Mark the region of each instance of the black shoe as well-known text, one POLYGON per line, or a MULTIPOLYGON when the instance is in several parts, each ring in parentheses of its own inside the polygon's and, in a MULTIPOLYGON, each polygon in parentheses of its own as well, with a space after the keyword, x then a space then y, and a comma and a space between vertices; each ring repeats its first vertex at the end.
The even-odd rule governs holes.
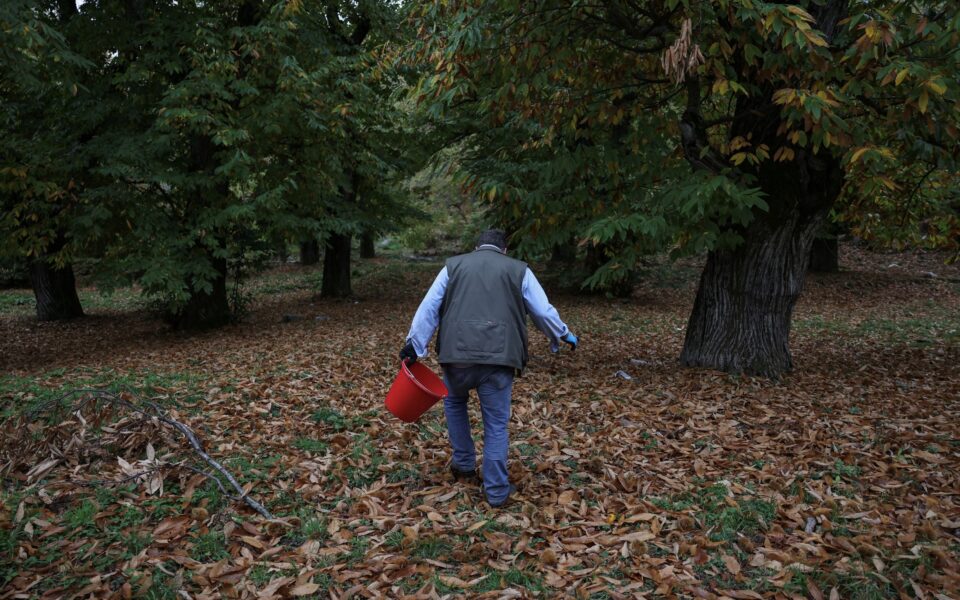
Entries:
POLYGON ((477 470, 467 471, 462 471, 458 469, 452 464, 450 468, 451 473, 455 481, 460 482, 481 484, 481 476, 477 470))
MULTIPOLYGON (((501 501, 497 503, 491 502, 488 497, 486 502, 493 508, 500 508, 504 507, 509 504, 511 497, 516 491, 516 487, 512 484, 510 484, 508 493, 506 497, 501 501)), ((484 495, 486 499, 486 493, 484 489, 484 495)))

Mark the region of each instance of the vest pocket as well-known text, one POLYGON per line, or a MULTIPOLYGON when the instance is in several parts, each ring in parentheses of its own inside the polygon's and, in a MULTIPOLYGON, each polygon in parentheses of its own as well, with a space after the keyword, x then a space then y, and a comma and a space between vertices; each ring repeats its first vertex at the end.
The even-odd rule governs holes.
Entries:
POLYGON ((456 346, 458 351, 482 354, 498 354, 504 352, 506 335, 505 324, 501 322, 486 320, 463 320, 456 323, 456 346))

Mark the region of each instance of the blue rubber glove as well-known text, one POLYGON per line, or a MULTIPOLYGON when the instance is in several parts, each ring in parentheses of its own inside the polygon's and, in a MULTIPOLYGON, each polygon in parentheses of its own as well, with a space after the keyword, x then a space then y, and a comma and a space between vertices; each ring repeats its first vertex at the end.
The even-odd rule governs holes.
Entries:
POLYGON ((576 350, 578 345, 579 341, 578 337, 571 332, 568 331, 560 340, 570 345, 571 350, 576 350))

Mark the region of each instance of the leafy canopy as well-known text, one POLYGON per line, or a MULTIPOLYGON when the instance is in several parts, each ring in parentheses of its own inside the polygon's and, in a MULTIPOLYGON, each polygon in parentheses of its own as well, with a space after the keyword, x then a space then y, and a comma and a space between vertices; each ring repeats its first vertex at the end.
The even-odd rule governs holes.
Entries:
POLYGON ((418 38, 411 55, 434 66, 416 90, 424 110, 453 130, 464 149, 456 167, 464 185, 487 203, 495 218, 515 231, 515 246, 534 254, 571 239, 615 248, 597 282, 632 264, 638 254, 666 246, 682 253, 736 245, 746 224, 776 207, 758 177, 764 169, 796 169, 801 155, 840 163, 847 177, 842 196, 833 209, 857 233, 887 241, 895 239, 958 249, 957 157, 960 18, 951 2, 808 0, 776 4, 752 0, 563 2, 557 1, 454 0, 425 3, 417 13, 418 38))
POLYGON ((395 182, 415 167, 417 154, 400 152, 412 133, 408 111, 395 98, 403 80, 376 61, 381 49, 404 34, 398 6, 390 2, 341 2, 309 3, 281 1, 120 3, 91 0, 77 7, 70 2, 29 2, 18 0, 2 6, 3 114, 7 131, 0 166, 0 200, 3 204, 4 254, 52 257, 62 262, 88 257, 97 259, 96 275, 106 287, 136 280, 147 294, 161 298, 174 314, 199 293, 211 293, 224 275, 224 265, 245 261, 289 241, 392 226, 391 214, 401 213, 406 200, 395 182))

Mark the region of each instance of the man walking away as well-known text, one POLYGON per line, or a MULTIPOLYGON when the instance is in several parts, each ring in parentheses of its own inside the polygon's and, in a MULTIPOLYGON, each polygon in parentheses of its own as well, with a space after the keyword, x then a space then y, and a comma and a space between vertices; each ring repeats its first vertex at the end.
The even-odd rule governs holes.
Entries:
POLYGON ((506 256, 506 240, 503 230, 493 229, 482 233, 473 252, 450 258, 438 275, 417 310, 400 357, 412 363, 427 354, 427 344, 439 326, 436 347, 449 394, 444 403, 449 438, 453 451, 451 470, 456 480, 477 478, 475 448, 471 433, 467 405, 470 389, 477 389, 484 429, 482 476, 483 489, 488 502, 493 507, 503 506, 515 488, 509 482, 507 469, 508 435, 513 377, 524 369, 528 359, 526 317, 529 313, 535 325, 550 339, 552 352, 558 352, 560 340, 576 348, 579 341, 562 320, 526 263, 506 256))

